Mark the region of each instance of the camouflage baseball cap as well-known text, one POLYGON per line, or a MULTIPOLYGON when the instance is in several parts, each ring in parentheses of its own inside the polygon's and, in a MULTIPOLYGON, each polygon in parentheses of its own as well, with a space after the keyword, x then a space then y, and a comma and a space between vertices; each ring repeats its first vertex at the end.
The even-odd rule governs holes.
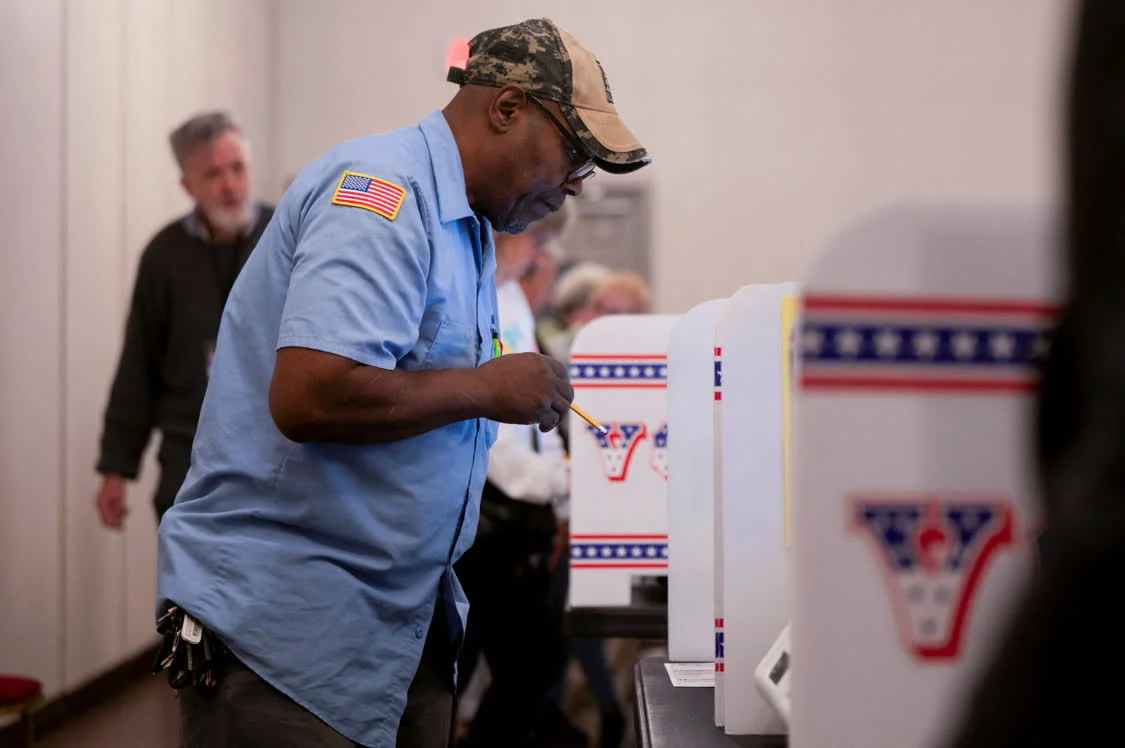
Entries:
POLYGON ((648 152, 621 119, 615 107, 610 87, 603 68, 595 56, 567 32, 548 19, 531 19, 517 24, 484 31, 470 40, 468 61, 464 70, 450 69, 448 79, 456 83, 491 86, 518 85, 529 94, 558 103, 571 126, 600 168, 611 173, 630 173, 650 163, 648 152))

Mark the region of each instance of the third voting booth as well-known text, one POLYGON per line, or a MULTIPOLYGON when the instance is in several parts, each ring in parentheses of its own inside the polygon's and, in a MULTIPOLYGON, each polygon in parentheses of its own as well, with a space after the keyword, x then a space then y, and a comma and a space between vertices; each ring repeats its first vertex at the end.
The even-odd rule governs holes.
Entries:
POLYGON ((719 579, 723 625, 721 688, 716 693, 717 709, 727 734, 765 735, 785 733, 786 727, 778 712, 760 695, 755 684, 755 670, 789 619, 791 594, 790 565, 787 537, 788 507, 786 422, 788 401, 789 343, 797 301, 797 284, 760 284, 740 290, 726 306, 718 327, 722 359, 722 404, 719 431, 722 447, 719 463, 721 483, 717 546, 722 569, 719 579))
POLYGON ((794 593, 791 745, 797 748, 910 748, 940 745, 999 634, 1016 596, 1033 570, 1039 511, 1030 472, 1030 408, 1040 362, 1046 350, 1057 291, 1048 272, 1050 229, 1036 211, 982 206, 901 205, 879 211, 848 228, 826 246, 802 283, 800 390, 796 402, 793 521, 794 593))

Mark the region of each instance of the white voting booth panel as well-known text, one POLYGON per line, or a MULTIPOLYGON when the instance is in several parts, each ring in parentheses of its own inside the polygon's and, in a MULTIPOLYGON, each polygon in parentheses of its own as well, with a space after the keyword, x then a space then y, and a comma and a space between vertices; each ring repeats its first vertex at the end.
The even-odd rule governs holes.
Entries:
POLYGON ((623 606, 630 604, 633 576, 666 576, 668 566, 667 447, 668 433, 666 404, 667 346, 676 315, 613 315, 594 320, 577 335, 572 348, 570 372, 576 403, 609 430, 602 435, 578 418, 571 416, 571 550, 569 604, 573 607, 623 606))
POLYGON ((714 351, 715 329, 727 299, 716 299, 697 305, 682 316, 671 331, 668 353, 667 411, 670 428, 674 428, 677 438, 668 442, 668 462, 677 466, 668 476, 669 556, 677 560, 668 569, 668 655, 671 662, 713 662, 715 653, 713 608, 714 604, 714 408, 716 377, 714 351))
POLYGON ((796 283, 756 285, 743 290, 728 302, 718 328, 722 343, 721 484, 721 510, 718 515, 723 633, 723 688, 715 694, 725 702, 720 708, 726 733, 764 735, 785 733, 786 723, 755 685, 755 672, 790 617, 790 567, 787 543, 787 498, 784 432, 788 341, 792 328, 797 290, 796 283))
POLYGON ((714 380, 712 473, 714 502, 712 515, 711 546, 714 581, 713 608, 715 680, 714 698, 715 702, 715 725, 724 726, 725 627, 724 622, 723 573, 723 503, 722 499, 723 483, 723 469, 722 463, 724 447, 722 436, 723 390, 723 320, 731 304, 736 304, 756 291, 758 284, 743 287, 729 299, 715 327, 713 357, 714 380))
POLYGON ((1036 210, 980 206, 902 205, 883 209, 843 232, 824 249, 803 283, 800 388, 796 402, 793 519, 794 594, 791 746, 795 748, 921 748, 944 745, 972 684, 988 658, 1014 602, 1033 569, 1038 512, 1029 461, 1031 398, 1054 312, 1049 226, 1036 210))

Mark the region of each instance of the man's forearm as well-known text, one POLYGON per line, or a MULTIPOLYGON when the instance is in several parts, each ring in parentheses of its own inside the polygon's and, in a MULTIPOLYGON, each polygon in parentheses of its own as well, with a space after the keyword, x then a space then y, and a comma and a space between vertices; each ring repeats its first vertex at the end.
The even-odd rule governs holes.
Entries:
POLYGON ((131 480, 137 477, 142 456, 151 436, 152 428, 138 425, 107 421, 104 427, 99 457, 95 468, 98 473, 104 475, 118 475, 131 480))
POLYGON ((275 402, 275 393, 271 393, 271 408, 276 423, 286 437, 299 442, 312 441, 355 444, 387 442, 409 438, 455 422, 490 416, 490 398, 487 385, 476 369, 437 370, 412 372, 357 365, 330 383, 324 382, 306 395, 308 401, 298 408, 279 407, 275 402))
POLYGON ((141 351, 127 341, 125 350, 112 386, 104 417, 97 471, 102 474, 115 474, 134 479, 138 474, 142 457, 154 430, 153 389, 141 351))

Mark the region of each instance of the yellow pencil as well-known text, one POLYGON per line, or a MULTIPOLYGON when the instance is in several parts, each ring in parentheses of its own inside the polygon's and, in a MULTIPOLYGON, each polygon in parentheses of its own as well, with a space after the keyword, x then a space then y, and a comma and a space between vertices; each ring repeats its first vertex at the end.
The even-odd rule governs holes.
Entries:
POLYGON ((607 429, 595 419, 574 403, 570 403, 570 409, 589 424, 603 434, 607 433, 607 429))

